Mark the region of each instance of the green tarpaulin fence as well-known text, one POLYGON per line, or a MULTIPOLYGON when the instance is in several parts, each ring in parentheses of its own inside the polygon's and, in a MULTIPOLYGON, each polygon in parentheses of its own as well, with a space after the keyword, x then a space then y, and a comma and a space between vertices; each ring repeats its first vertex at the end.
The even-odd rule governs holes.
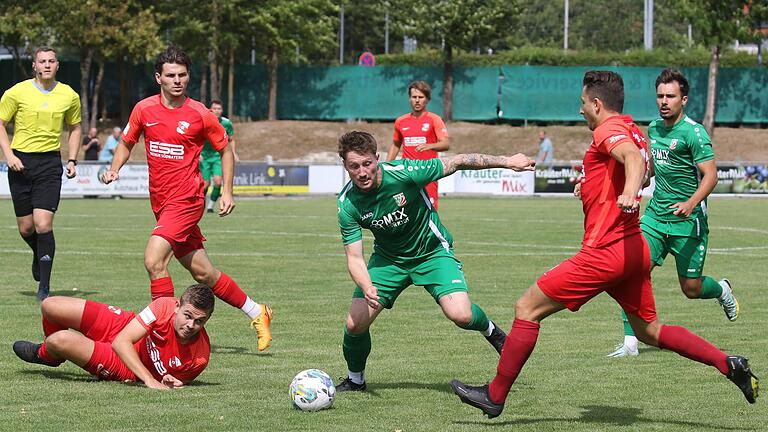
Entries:
MULTIPOLYGON (((499 67, 456 67, 454 71, 453 120, 488 121, 498 118, 515 121, 583 121, 578 111, 583 73, 591 69, 606 69, 620 72, 625 82, 625 111, 639 121, 647 122, 657 117, 654 82, 661 68, 649 67, 569 67, 507 65, 499 67)), ((376 67, 346 66, 300 66, 282 65, 278 73, 277 114, 280 119, 344 120, 353 119, 389 121, 409 111, 406 89, 409 82, 419 79, 429 82, 434 89, 429 109, 439 115, 443 115, 443 67, 380 66, 376 67)), ((717 123, 768 123, 768 68, 722 68, 718 77, 718 98, 716 119, 717 123)), ((266 118, 268 109, 267 71, 264 65, 239 65, 235 67, 234 108, 228 115, 258 119, 266 118)), ((126 86, 131 104, 157 91, 152 65, 125 66, 122 75, 127 77, 126 86)), ((692 118, 701 120, 706 101, 707 68, 682 68, 692 84, 687 111, 692 118)), ((103 99, 111 116, 119 114, 119 72, 114 64, 107 64, 103 99)), ((0 92, 22 79, 13 61, 3 59, 0 63, 0 92)), ((58 78, 78 91, 81 85, 78 62, 62 62, 58 78)), ((188 92, 194 97, 199 97, 199 74, 195 68, 188 92)), ((222 98, 226 105, 228 94, 224 84, 222 98)))

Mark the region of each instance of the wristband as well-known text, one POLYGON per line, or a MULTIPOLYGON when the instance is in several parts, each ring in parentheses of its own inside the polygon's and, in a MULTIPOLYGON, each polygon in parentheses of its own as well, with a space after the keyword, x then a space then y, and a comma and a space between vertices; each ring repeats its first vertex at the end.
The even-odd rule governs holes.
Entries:
POLYGON ((76 159, 70 159, 66 162, 69 163, 73 163, 73 165, 77 166, 77 164, 78 164, 76 159))

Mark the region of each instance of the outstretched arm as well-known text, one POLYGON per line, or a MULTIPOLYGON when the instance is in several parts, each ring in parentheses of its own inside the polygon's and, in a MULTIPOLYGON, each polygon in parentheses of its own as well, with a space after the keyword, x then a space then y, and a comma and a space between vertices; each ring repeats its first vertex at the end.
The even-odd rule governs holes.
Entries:
POLYGON ((476 170, 490 168, 504 168, 511 169, 515 171, 533 171, 535 168, 535 161, 520 153, 511 156, 495 156, 483 154, 460 154, 452 156, 440 158, 443 164, 444 172, 443 177, 449 176, 458 170, 476 170))

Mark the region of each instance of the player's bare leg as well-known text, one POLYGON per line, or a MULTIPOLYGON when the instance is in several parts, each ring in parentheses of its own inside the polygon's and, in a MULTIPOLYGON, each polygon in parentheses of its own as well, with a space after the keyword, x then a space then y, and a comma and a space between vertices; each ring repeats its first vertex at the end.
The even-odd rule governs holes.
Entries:
POLYGON ((336 387, 337 391, 362 391, 366 390, 365 376, 364 375, 367 358, 371 350, 371 340, 369 328, 383 309, 383 307, 373 308, 362 298, 353 298, 350 307, 345 323, 343 342, 343 352, 348 368, 348 375, 336 387))
POLYGON ((683 327, 660 324, 657 320, 646 322, 636 315, 628 314, 629 320, 639 340, 650 345, 673 351, 686 358, 715 367, 741 390, 749 403, 755 403, 758 396, 759 380, 751 371, 747 359, 741 356, 729 356, 704 339, 694 334, 683 327))
POLYGON ((472 303, 467 292, 454 292, 446 295, 440 298, 438 302, 445 316, 456 324, 460 328, 479 331, 500 355, 507 335, 491 321, 480 307, 472 303))
POLYGON ((149 239, 144 252, 144 259, 145 267, 149 275, 151 288, 151 298, 153 301, 162 297, 174 297, 174 289, 172 281, 167 269, 170 261, 173 256, 171 245, 165 238, 154 235, 149 239))
POLYGON ((457 380, 451 382, 454 391, 463 402, 479 409, 490 418, 500 415, 503 410, 506 398, 513 384, 533 350, 537 341, 539 330, 539 322, 548 316, 564 309, 563 305, 546 296, 537 285, 533 284, 516 303, 515 310, 515 319, 510 332, 508 333, 497 369, 497 374, 491 383, 481 386, 469 386, 457 380))
POLYGON ((179 262, 186 268, 197 282, 210 286, 216 296, 228 304, 241 310, 251 319, 251 327, 257 332, 259 352, 269 348, 272 337, 270 325, 272 316, 271 308, 267 304, 260 305, 253 300, 226 274, 220 271, 213 265, 204 249, 197 249, 180 258, 179 262))
MULTIPOLYGON (((69 332, 68 329, 79 330, 86 302, 82 299, 59 296, 46 298, 41 304, 43 330, 46 337, 44 343, 40 344, 27 341, 16 341, 12 347, 18 357, 27 362, 56 367, 69 358, 62 354, 67 352, 68 334, 72 333, 82 337, 81 333, 69 332), (54 347, 48 342, 52 340, 58 346, 54 347)), ((74 359, 81 359, 75 355, 74 359)), ((90 358, 90 353, 85 361, 90 358)))

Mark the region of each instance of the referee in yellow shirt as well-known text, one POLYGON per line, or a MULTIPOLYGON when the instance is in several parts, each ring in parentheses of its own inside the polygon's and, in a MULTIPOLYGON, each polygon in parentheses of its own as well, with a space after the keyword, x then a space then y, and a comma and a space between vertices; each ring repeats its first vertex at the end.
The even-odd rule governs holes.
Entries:
POLYGON ((55 252, 55 241, 52 228, 54 214, 59 204, 63 170, 60 152, 60 137, 65 122, 69 131, 68 148, 67 177, 72 179, 76 174, 77 157, 82 133, 80 128, 81 116, 80 97, 67 85, 56 81, 56 75, 59 65, 54 48, 40 47, 35 50, 32 65, 35 77, 17 84, 5 92, 0 100, 0 145, 8 166, 8 180, 20 235, 33 251, 32 275, 39 283, 37 297, 40 302, 47 297, 49 292, 51 271, 55 252), (5 126, 15 117, 14 137, 11 143, 5 126))

